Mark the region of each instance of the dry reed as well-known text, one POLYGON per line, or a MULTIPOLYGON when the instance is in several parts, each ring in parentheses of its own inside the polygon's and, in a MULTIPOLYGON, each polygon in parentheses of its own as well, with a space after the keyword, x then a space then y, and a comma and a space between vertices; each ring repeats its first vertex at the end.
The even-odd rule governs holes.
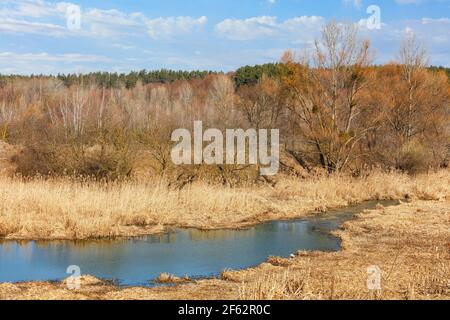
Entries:
POLYGON ((269 220, 300 217, 315 211, 323 211, 329 208, 338 207, 373 199, 411 199, 434 200, 448 198, 450 194, 450 171, 439 171, 413 177, 397 173, 375 173, 363 178, 354 178, 346 176, 318 177, 314 179, 301 180, 289 178, 281 178, 275 188, 267 186, 254 186, 235 188, 196 183, 182 190, 171 190, 161 181, 153 183, 126 182, 114 183, 82 182, 65 179, 34 179, 26 181, 14 178, 0 178, 0 238, 13 239, 86 239, 110 237, 133 236, 162 232, 169 226, 192 227, 203 229, 238 228, 269 220))

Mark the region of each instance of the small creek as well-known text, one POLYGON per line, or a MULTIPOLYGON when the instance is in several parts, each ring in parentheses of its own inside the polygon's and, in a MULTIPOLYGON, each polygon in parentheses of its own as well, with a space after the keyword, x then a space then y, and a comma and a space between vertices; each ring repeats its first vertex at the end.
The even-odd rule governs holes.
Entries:
POLYGON ((242 269, 255 266, 267 260, 269 256, 288 257, 299 250, 340 251, 340 240, 329 233, 337 229, 346 221, 352 219, 353 215, 363 210, 375 208, 378 203, 388 207, 399 203, 395 201, 370 201, 362 204, 329 212, 321 216, 295 220, 267 222, 245 230, 224 230, 202 231, 194 229, 176 229, 165 234, 148 236, 141 238, 121 240, 83 241, 52 241, 48 242, 34 241, 25 242, 11 241, 0 241, 0 282, 42 281, 63 279, 69 276, 66 272, 69 265, 79 265, 82 274, 88 274, 103 279, 113 280, 120 286, 151 286, 155 283, 151 281, 164 272, 178 276, 201 277, 218 276, 224 269, 242 269))

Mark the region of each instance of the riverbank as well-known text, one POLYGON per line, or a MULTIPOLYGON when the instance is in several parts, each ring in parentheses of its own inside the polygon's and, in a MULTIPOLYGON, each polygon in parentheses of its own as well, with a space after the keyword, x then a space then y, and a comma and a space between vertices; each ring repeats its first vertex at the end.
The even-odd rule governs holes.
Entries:
POLYGON ((221 279, 201 280, 172 287, 146 288, 120 288, 89 276, 83 277, 80 290, 68 290, 65 283, 36 283, 0 284, 0 299, 186 299, 190 300, 211 299, 446 299, 450 299, 450 199, 438 201, 426 201, 414 200, 396 207, 380 208, 359 214, 356 219, 348 222, 335 234, 342 238, 342 251, 334 253, 314 252, 299 252, 297 256, 291 259, 269 258, 267 262, 255 268, 241 271, 228 271, 223 273, 221 279), (375 266, 381 270, 381 290, 371 291, 367 289, 368 268, 375 266))
POLYGON ((342 207, 369 200, 389 199, 428 200, 441 200, 450 197, 450 170, 444 170, 412 177, 404 174, 375 172, 366 177, 354 178, 347 176, 318 177, 303 180, 284 177, 273 187, 267 185, 230 188, 209 185, 205 183, 196 183, 181 190, 172 190, 162 181, 149 183, 133 182, 112 183, 80 182, 64 179, 45 180, 37 179, 27 181, 9 178, 0 178, 0 238, 15 240, 82 240, 147 235, 164 232, 167 228, 174 227, 196 228, 205 230, 218 229, 234 229, 243 228, 270 220, 297 218, 326 211, 331 208, 342 207))

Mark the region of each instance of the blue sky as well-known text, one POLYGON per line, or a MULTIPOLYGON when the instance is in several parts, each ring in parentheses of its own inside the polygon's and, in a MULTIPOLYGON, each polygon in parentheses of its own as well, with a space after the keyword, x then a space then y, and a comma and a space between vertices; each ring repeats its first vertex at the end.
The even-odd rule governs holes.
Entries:
POLYGON ((230 71, 244 65, 277 61, 285 49, 301 50, 309 48, 325 23, 334 17, 339 21, 359 23, 361 36, 371 40, 376 64, 395 59, 401 39, 411 32, 426 44, 432 64, 450 66, 450 0, 230 0, 108 0, 77 0, 69 1, 31 0, 0 0, 0 74, 18 73, 22 74, 39 73, 51 74, 73 72, 106 71, 127 72, 131 70, 168 68, 189 70, 202 69, 230 71), (366 20, 370 15, 366 10, 371 5, 378 5, 381 13, 381 29, 368 29, 366 20), (74 6, 80 7, 80 28, 69 28, 67 23, 74 6))

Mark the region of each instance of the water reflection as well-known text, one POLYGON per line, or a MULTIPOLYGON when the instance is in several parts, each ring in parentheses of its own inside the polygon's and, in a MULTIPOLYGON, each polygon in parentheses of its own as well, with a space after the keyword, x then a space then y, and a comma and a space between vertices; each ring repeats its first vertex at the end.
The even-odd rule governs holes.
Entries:
MULTIPOLYGON (((80 241, 22 242, 8 241, 0 242, 0 282, 8 282, 44 280, 57 280, 67 277, 66 268, 70 265, 78 265, 83 273, 107 279, 117 279, 121 285, 150 285, 149 280, 156 278, 162 271, 181 276, 188 275, 192 277, 217 275, 225 269, 239 269, 256 265, 264 261, 271 255, 287 257, 298 250, 312 250, 335 251, 340 249, 340 240, 330 235, 330 231, 336 229, 345 221, 351 218, 355 212, 375 207, 378 202, 370 202, 328 214, 323 218, 289 221, 279 221, 262 224, 246 230, 224 230, 202 231, 194 229, 173 230, 165 234, 134 239, 107 241, 80 241)), ((395 202, 384 202, 383 205, 391 205, 395 202)))

